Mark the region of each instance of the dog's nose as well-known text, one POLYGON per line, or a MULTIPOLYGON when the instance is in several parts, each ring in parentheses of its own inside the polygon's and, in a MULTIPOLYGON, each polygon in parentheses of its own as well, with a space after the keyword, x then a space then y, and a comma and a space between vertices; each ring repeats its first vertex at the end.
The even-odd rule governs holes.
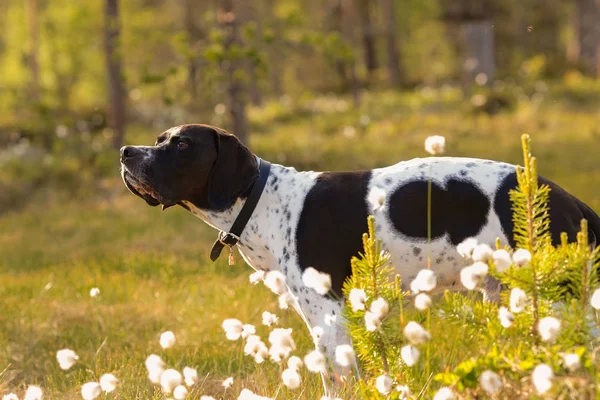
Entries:
POLYGON ((134 158, 142 153, 136 146, 124 146, 120 149, 121 161, 121 162, 125 162, 128 159, 134 158))

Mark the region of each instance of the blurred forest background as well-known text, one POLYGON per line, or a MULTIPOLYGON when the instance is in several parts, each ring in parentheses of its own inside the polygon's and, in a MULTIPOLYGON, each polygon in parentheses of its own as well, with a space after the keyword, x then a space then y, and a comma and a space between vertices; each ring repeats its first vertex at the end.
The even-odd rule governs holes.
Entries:
MULTIPOLYGON (((234 394, 244 386, 272 396, 281 375, 277 366, 258 366, 239 357, 240 349, 225 341, 219 324, 227 317, 258 325, 263 310, 281 313, 282 326, 292 326, 301 351, 310 348, 310 339, 297 316, 279 311, 275 299, 261 286, 248 286, 246 265, 226 266, 223 260, 211 264, 207 253, 216 233, 178 207, 161 213, 128 192, 119 178, 118 148, 123 144, 153 144, 158 133, 178 123, 208 123, 224 127, 244 140, 259 157, 299 169, 334 170, 381 167, 424 155, 423 141, 429 135, 445 135, 448 155, 486 158, 521 163, 520 134, 530 133, 541 172, 600 212, 600 1, 593 0, 0 0, 0 344, 0 395, 36 382, 45 390, 45 398, 78 399, 81 384, 111 370, 122 382, 117 399, 163 398, 147 379, 142 362, 157 350, 159 333, 171 329, 177 336, 177 346, 164 356, 176 368, 195 365, 203 380, 191 395, 222 393, 221 380, 235 375, 234 394), (55 351, 67 347, 76 350, 85 366, 66 373, 56 366, 55 351), (101 296, 90 298, 90 288, 99 287, 101 296)), ((431 327, 436 339, 466 358, 478 350, 443 326, 431 327)), ((305 396, 315 398, 321 384, 315 375, 305 396)), ((451 370, 458 359, 443 360, 451 370)))

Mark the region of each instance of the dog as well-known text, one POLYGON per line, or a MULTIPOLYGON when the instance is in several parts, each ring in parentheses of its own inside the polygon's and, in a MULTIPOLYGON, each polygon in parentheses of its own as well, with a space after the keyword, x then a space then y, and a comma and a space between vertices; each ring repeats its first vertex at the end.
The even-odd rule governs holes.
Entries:
MULTIPOLYGON (((220 232, 216 257, 223 246, 237 246, 244 260, 257 271, 279 271, 285 276, 288 289, 294 299, 294 307, 310 329, 319 326, 324 331, 318 344, 329 357, 333 357, 336 345, 350 343, 340 317, 328 327, 324 319, 340 315, 342 304, 330 296, 323 296, 303 285, 302 272, 310 266, 330 275, 333 291, 339 295, 344 281, 351 273, 350 259, 362 250, 362 234, 367 231, 367 217, 374 214, 377 236, 391 256, 391 262, 406 286, 426 264, 429 252, 432 269, 437 273, 437 291, 460 289, 460 271, 466 264, 455 248, 468 237, 492 245, 498 237, 503 245, 515 246, 511 205, 508 192, 517 186, 516 166, 506 163, 470 158, 432 157, 405 161, 389 167, 353 172, 299 172, 292 168, 274 164, 269 168, 234 136, 219 128, 206 125, 181 125, 160 133, 154 146, 126 146, 121 149, 121 175, 127 188, 152 206, 162 205, 164 209, 178 204, 220 232), (431 241, 428 245, 427 209, 429 180, 431 183, 431 241), (247 220, 241 232, 229 236, 230 228, 243 213, 247 220), (368 200, 375 190, 382 194, 380 202, 368 200), (248 211, 244 205, 252 202, 255 207, 248 211)), ((588 219, 590 243, 595 243, 600 237, 600 219, 592 209, 551 181, 540 177, 539 182, 550 186, 550 212, 552 241, 558 245, 561 232, 566 232, 570 241, 575 241, 582 219, 588 219)), ((490 298, 498 294, 498 283, 485 288, 490 298)))

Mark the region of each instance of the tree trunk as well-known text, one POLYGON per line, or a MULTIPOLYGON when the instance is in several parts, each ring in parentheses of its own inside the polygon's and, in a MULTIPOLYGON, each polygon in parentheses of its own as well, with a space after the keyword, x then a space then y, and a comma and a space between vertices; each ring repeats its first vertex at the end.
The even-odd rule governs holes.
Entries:
POLYGON ((371 0, 358 0, 358 8, 361 28, 362 40, 364 51, 364 58, 365 64, 368 74, 369 80, 372 80, 374 73, 378 67, 376 48, 376 43, 375 30, 371 20, 371 0))
MULTIPOLYGON (((340 0, 340 9, 342 30, 341 32, 344 38, 348 43, 352 43, 351 2, 350 0, 340 0)), ((360 106, 361 101, 360 90, 360 83, 356 71, 356 58, 349 61, 348 72, 350 84, 352 91, 354 107, 358 109, 360 106)))
POLYGON ((479 84, 489 85, 493 82, 495 71, 495 54, 493 24, 490 20, 483 20, 481 21, 469 21, 465 22, 462 28, 464 47, 464 65, 465 87, 469 88, 472 83, 477 80, 479 84))
POLYGON ((599 54, 600 50, 600 3, 596 0, 577 0, 579 20, 578 23, 579 49, 579 60, 588 74, 595 77, 600 77, 600 58, 599 54))
MULTIPOLYGON (((229 107, 232 127, 233 132, 243 144, 248 144, 248 133, 244 87, 240 79, 236 73, 239 69, 240 61, 227 56, 222 66, 226 73, 228 80, 228 92, 230 103, 229 107)), ((238 22, 234 10, 233 0, 220 0, 220 6, 218 19, 225 36, 224 49, 225 47, 225 54, 229 53, 232 46, 240 44, 238 28, 238 22)))
POLYGON ((270 83, 272 94, 276 97, 280 97, 284 92, 282 76, 284 75, 283 67, 284 67, 281 61, 285 57, 281 52, 285 50, 280 44, 281 33, 282 29, 274 13, 275 7, 275 0, 266 0, 266 8, 267 20, 273 30, 274 36, 273 40, 270 45, 268 45, 266 49, 269 68, 268 71, 270 78, 270 83))
POLYGON ((126 104, 124 78, 122 72, 122 67, 121 52, 119 47, 120 31, 118 0, 105 0, 105 11, 104 30, 106 66, 108 75, 108 103, 108 125, 113 131, 113 148, 118 149, 123 145, 124 139, 126 120, 126 104))
POLYGON ((40 101, 40 87, 38 55, 39 45, 39 26, 38 17, 39 13, 37 0, 27 0, 27 21, 29 38, 28 61, 31 77, 30 76, 29 94, 32 101, 37 105, 40 101))
POLYGON ((196 57, 196 42, 198 35, 198 31, 195 24, 194 17, 194 0, 184 0, 184 20, 187 36, 189 49, 188 60, 188 86, 191 104, 195 104, 197 100, 197 71, 198 69, 196 57))
POLYGON ((394 0, 381 0, 381 6, 385 21, 386 50, 387 56, 388 82, 391 86, 396 88, 401 85, 402 75, 400 63, 400 58, 396 36, 396 12, 394 0))

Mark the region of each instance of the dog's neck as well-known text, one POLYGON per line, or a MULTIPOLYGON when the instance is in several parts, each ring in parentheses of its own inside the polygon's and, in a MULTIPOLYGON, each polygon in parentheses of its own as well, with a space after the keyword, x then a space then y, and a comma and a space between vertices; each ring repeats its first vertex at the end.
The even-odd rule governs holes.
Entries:
MULTIPOLYGON (((315 172, 298 172, 293 168, 273 164, 266 184, 260 199, 250 219, 241 235, 238 247, 246 262, 256 270, 279 270, 294 256, 295 261, 295 229, 288 229, 284 231, 284 226, 295 227, 300 216, 305 195, 314 183, 319 173, 315 172)), ((200 208, 189 202, 183 202, 185 206, 195 215, 212 227, 220 231, 228 232, 241 210, 246 200, 238 197, 232 206, 222 211, 214 211, 200 208)))

